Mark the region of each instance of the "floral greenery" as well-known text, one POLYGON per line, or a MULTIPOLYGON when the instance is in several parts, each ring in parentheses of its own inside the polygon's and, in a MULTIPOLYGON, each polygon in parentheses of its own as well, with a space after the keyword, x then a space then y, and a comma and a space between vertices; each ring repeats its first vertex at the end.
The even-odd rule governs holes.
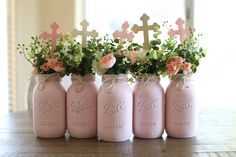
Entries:
POLYGON ((87 42, 87 46, 82 49, 82 50, 84 54, 84 58, 83 56, 82 61, 79 68, 80 69, 79 72, 82 76, 83 75, 90 73, 94 73, 92 66, 92 63, 95 58, 95 53, 99 50, 101 46, 99 42, 100 42, 100 39, 96 38, 89 38, 87 42))
MULTIPOLYGON (((196 73, 198 67, 202 58, 205 57, 206 51, 204 48, 199 46, 199 37, 203 35, 195 35, 191 28, 190 29, 190 35, 182 42, 184 43, 179 43, 176 38, 170 38, 166 40, 166 44, 163 45, 169 53, 168 54, 168 59, 167 64, 169 64, 173 59, 174 58, 179 57, 183 58, 184 62, 186 63, 190 63, 191 67, 191 72, 189 73, 196 73)), ((184 70, 180 69, 176 72, 179 74, 183 74, 184 72, 184 70)))
POLYGON ((181 43, 175 38, 169 38, 164 41, 159 36, 163 33, 156 29, 153 35, 153 40, 150 41, 150 50, 144 52, 141 45, 134 42, 123 39, 110 39, 107 35, 103 38, 90 38, 87 42, 87 47, 82 48, 81 44, 74 39, 71 34, 67 33, 62 34, 56 44, 56 49, 53 53, 51 50, 51 40, 44 41, 37 36, 30 38, 32 39, 28 47, 23 44, 18 44, 17 50, 37 69, 37 74, 46 74, 57 73, 62 76, 72 74, 78 74, 83 76, 87 74, 95 72, 100 75, 105 74, 127 74, 129 71, 134 77, 149 74, 159 76, 196 73, 201 59, 205 56, 206 50, 199 46, 199 38, 201 35, 195 35, 193 31, 190 30, 190 35, 181 43))
POLYGON ((84 53, 82 53, 82 49, 81 45, 77 42, 76 41, 70 33, 64 33, 61 38, 57 41, 57 45, 55 53, 65 65, 66 67, 65 74, 68 75, 72 73, 76 74, 80 74, 80 65, 84 56, 84 53))
POLYGON ((17 49, 21 55, 22 53, 28 62, 29 61, 33 66, 36 70, 36 73, 41 74, 48 74, 57 73, 62 76, 64 75, 64 70, 65 68, 62 62, 60 62, 60 61, 54 53, 55 52, 51 52, 51 41, 49 40, 45 41, 40 38, 41 37, 36 36, 35 37, 31 37, 31 41, 28 47, 25 46, 25 44, 18 44, 17 49))
POLYGON ((159 76, 163 75, 166 71, 166 62, 169 54, 169 50, 164 46, 165 44, 160 38, 161 31, 156 29, 153 35, 153 40, 150 41, 150 50, 146 51, 148 52, 143 52, 145 56, 144 57, 143 59, 138 60, 135 64, 131 65, 130 71, 134 78, 135 77, 143 75, 154 75, 159 76))
POLYGON ((106 35, 103 39, 99 39, 97 44, 98 48, 96 53, 95 54, 95 58, 93 62, 93 68, 97 74, 98 73, 99 75, 106 74, 127 74, 130 66, 133 62, 133 60, 136 56, 135 51, 139 50, 141 46, 137 44, 130 41, 125 40, 121 39, 111 39, 107 36, 106 35), (102 68, 101 65, 101 61, 103 58, 104 57, 109 55, 111 55, 114 57, 115 61, 114 65, 110 65, 112 66, 108 68, 102 68), (133 54, 135 56, 133 56, 129 54, 133 54))
MULTIPOLYGON (((66 74, 68 75, 72 73, 73 74, 77 74, 83 76, 87 74, 94 73, 93 69, 92 68, 92 63, 95 57, 95 54, 101 47, 100 39, 94 38, 89 38, 87 41, 87 46, 82 48, 81 44, 78 42, 76 42, 70 34, 68 34, 62 38, 58 41, 60 47, 67 47, 67 52, 65 53, 61 53, 60 51, 56 51, 60 53, 57 54, 65 64, 67 69, 66 70, 66 74)), ((64 51, 66 50, 61 50, 64 51)))

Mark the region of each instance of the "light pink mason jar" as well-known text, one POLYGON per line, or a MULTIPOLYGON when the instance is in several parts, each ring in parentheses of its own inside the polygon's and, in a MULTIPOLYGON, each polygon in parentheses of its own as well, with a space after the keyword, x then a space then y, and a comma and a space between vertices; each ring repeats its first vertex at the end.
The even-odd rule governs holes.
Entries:
POLYGON ((134 87, 133 94, 134 101, 133 120, 133 130, 134 136, 141 138, 157 138, 162 136, 164 129, 164 99, 165 101, 164 91, 161 85, 160 84, 160 80, 157 76, 153 75, 149 75, 149 76, 138 77, 138 79, 136 79, 136 83, 134 87))
POLYGON ((132 112, 133 98, 132 91, 129 85, 128 84, 128 79, 126 75, 104 75, 102 78, 103 83, 98 92, 98 136, 101 140, 115 142, 119 142, 129 140, 132 136, 132 112))
POLYGON ((67 128, 70 135, 71 136, 77 138, 89 138, 96 137, 97 135, 97 86, 95 82, 95 77, 93 74, 89 74, 84 76, 83 77, 78 75, 72 75, 72 79, 71 77, 72 82, 71 86, 68 88, 67 93, 67 128))
POLYGON ((42 138, 55 138, 59 137, 64 136, 66 129, 66 92, 62 85, 60 83, 61 78, 58 75, 54 74, 47 75, 41 74, 43 75, 38 75, 38 82, 35 87, 33 93, 33 127, 35 135, 42 138))
POLYGON ((179 138, 190 138, 196 136, 198 128, 198 106, 196 98, 196 95, 193 82, 190 76, 178 75, 171 77, 171 81, 166 91, 166 131, 169 136, 179 138))

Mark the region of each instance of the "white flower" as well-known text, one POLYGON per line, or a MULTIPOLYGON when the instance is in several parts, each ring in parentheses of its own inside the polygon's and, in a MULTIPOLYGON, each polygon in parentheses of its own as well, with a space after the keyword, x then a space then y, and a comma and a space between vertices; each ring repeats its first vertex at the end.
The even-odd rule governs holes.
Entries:
POLYGON ((70 43, 66 42, 64 45, 63 50, 60 51, 63 52, 64 55, 68 55, 70 43))
POLYGON ((146 52, 142 49, 141 49, 137 51, 137 60, 144 61, 146 57, 146 52))

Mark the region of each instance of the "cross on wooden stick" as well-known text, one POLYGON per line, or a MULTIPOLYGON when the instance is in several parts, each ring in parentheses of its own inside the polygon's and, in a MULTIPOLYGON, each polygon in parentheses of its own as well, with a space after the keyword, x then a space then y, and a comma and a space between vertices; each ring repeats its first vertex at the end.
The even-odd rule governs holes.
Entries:
POLYGON ((134 37, 134 34, 131 32, 128 33, 127 29, 129 28, 129 25, 127 21, 123 23, 122 26, 122 31, 120 31, 116 30, 113 34, 113 37, 116 39, 120 39, 118 38, 123 39, 127 39, 128 41, 132 41, 134 37))
POLYGON ((50 39, 51 39, 51 49, 53 52, 56 48, 56 42, 58 38, 60 38, 61 35, 59 34, 57 34, 57 30, 59 27, 59 25, 55 22, 53 22, 50 26, 52 30, 52 33, 48 33, 45 31, 41 34, 41 38, 45 40, 50 39))
POLYGON ((160 27, 157 23, 153 23, 153 25, 148 25, 149 16, 148 16, 145 14, 143 14, 140 19, 143 23, 143 26, 138 26, 137 24, 133 25, 133 27, 131 28, 134 33, 138 33, 139 31, 143 31, 144 39, 143 48, 144 50, 148 50, 150 49, 149 42, 149 38, 148 31, 151 30, 155 30, 160 28, 160 27))
POLYGON ((179 36, 181 43, 184 42, 184 41, 186 38, 189 33, 190 35, 190 31, 194 32, 196 30, 193 28, 191 29, 190 27, 186 26, 184 30, 184 21, 180 18, 178 18, 176 22, 177 27, 178 25, 178 30, 170 29, 168 33, 168 35, 171 37, 175 37, 173 36, 179 35, 179 36))
POLYGON ((82 37, 82 47, 86 47, 87 43, 87 37, 90 36, 94 38, 98 36, 98 32, 97 34, 96 30, 93 30, 90 32, 87 31, 87 26, 88 28, 89 24, 86 20, 84 20, 80 23, 82 27, 82 31, 77 31, 79 30, 75 29, 70 33, 74 36, 81 35, 82 37))

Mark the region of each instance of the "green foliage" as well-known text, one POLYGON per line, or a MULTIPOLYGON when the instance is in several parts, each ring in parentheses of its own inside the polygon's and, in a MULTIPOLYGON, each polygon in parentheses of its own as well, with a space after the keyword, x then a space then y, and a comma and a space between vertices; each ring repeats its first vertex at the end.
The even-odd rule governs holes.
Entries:
MULTIPOLYGON (((202 35, 197 35, 197 36, 192 32, 191 31, 191 35, 186 38, 183 43, 179 43, 173 38, 169 38, 164 46, 165 48, 169 50, 168 57, 168 59, 171 59, 173 57, 177 57, 175 56, 181 57, 185 59, 185 62, 187 62, 191 63, 192 67, 191 65, 192 74, 196 72, 202 58, 205 57, 206 53, 206 49, 203 48, 199 46, 199 37, 202 35)), ((179 71, 179 73, 183 73, 183 71, 179 71)))
POLYGON ((84 55, 82 52, 82 48, 80 44, 77 42, 76 41, 71 34, 67 33, 63 34, 62 33, 62 37, 57 41, 57 46, 55 52, 59 59, 59 60, 63 62, 66 67, 65 74, 68 75, 72 73, 77 74, 78 74, 81 72, 80 65, 83 59, 84 55))
POLYGON ((99 40, 98 46, 93 63, 93 68, 99 75, 106 74, 127 74, 129 70, 129 68, 132 63, 131 58, 128 56, 126 56, 122 53, 124 52, 135 51, 140 49, 141 47, 142 46, 138 44, 130 41, 119 39, 111 39, 107 36, 104 36, 104 38, 99 40), (116 63, 110 68, 106 69, 101 68, 99 64, 100 61, 102 57, 103 57, 109 54, 113 54, 116 59, 116 63))
POLYGON ((154 39, 150 41, 150 50, 146 52, 139 52, 145 54, 145 58, 140 60, 139 60, 132 65, 131 65, 130 69, 130 73, 135 77, 142 75, 150 74, 158 76, 162 75, 166 70, 166 63, 168 52, 169 50, 164 47, 162 41, 159 36, 162 33, 158 30, 156 30, 153 35, 153 37, 154 39))
MULTIPOLYGON (((42 74, 58 73, 62 76, 72 74, 78 74, 83 76, 87 74, 96 72, 100 75, 105 74, 127 74, 129 71, 134 77, 147 74, 149 75, 164 76, 168 73, 167 64, 176 57, 181 57, 185 59, 185 62, 191 63, 191 72, 195 74, 202 58, 205 57, 206 51, 205 49, 199 46, 199 35, 195 36, 193 32, 187 37, 183 43, 178 42, 175 38, 170 38, 163 40, 160 36, 162 32, 156 29, 153 35, 153 40, 150 41, 150 50, 146 51, 143 50, 141 45, 132 41, 120 39, 110 39, 107 35, 103 38, 89 38, 86 47, 82 47, 81 44, 74 39, 70 33, 64 33, 57 41, 55 50, 51 53, 51 40, 44 41, 37 36, 31 37, 31 41, 28 47, 23 44, 18 44, 17 50, 37 69, 37 73, 42 74), (101 61, 103 57, 108 55, 111 54, 115 59, 115 64, 108 68, 101 68, 101 61), (55 68, 48 65, 55 64, 55 68)), ((183 70, 179 70, 178 73, 183 73, 183 70)))
MULTIPOLYGON (((25 44, 18 44, 17 49, 19 53, 24 55, 25 59, 30 62, 33 66, 34 67, 37 69, 38 73, 42 74, 46 74, 45 73, 40 67, 46 62, 46 60, 49 56, 51 52, 51 42, 49 41, 45 41, 41 39, 37 36, 33 37, 31 37, 31 41, 28 47, 25 46, 25 44)), ((53 73, 53 71, 48 72, 51 73, 53 73)))

